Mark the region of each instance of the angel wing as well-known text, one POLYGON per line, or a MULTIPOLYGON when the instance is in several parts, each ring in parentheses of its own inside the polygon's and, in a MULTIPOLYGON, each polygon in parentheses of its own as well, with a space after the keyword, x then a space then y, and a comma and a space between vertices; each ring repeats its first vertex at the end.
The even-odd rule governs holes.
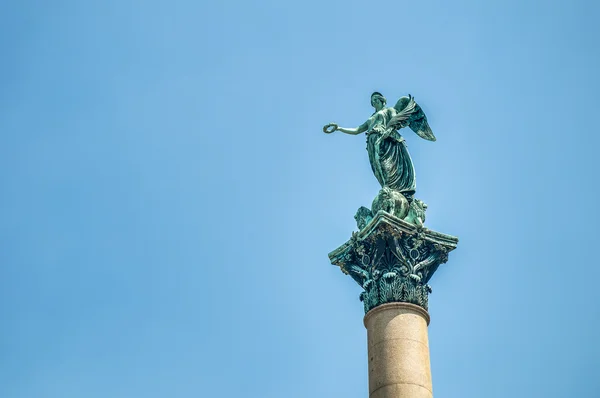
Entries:
POLYGON ((399 129, 407 126, 422 138, 431 141, 436 141, 436 138, 428 124, 426 116, 419 105, 415 102, 413 97, 409 93, 409 96, 400 98, 394 107, 398 113, 388 122, 387 127, 390 128, 399 129))

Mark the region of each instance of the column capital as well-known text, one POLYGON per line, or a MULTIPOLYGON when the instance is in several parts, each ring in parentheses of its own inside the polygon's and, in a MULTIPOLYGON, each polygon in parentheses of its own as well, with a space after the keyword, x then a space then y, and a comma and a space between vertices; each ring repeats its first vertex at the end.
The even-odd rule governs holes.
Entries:
POLYGON ((448 261, 448 253, 456 248, 459 238, 444 234, 411 224, 384 211, 380 211, 358 232, 354 232, 348 241, 328 254, 332 264, 340 267, 343 273, 350 275, 364 290, 359 297, 364 304, 365 313, 385 303, 398 302, 411 303, 428 310, 428 294, 432 291, 428 283, 440 264, 448 261))

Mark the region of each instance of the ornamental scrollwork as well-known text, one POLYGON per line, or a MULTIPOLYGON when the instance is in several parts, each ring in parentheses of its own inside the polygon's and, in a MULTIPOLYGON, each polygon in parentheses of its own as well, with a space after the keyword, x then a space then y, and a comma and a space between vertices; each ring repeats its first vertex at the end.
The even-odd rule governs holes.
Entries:
POLYGON ((448 249, 440 244, 434 243, 426 239, 426 235, 421 231, 405 232, 389 224, 382 224, 370 234, 361 238, 358 233, 354 233, 349 241, 344 260, 343 270, 353 278, 363 289, 360 298, 364 305, 365 312, 381 304, 392 302, 406 302, 418 305, 427 310, 428 306, 428 296, 432 289, 427 283, 439 265, 447 260, 448 249))

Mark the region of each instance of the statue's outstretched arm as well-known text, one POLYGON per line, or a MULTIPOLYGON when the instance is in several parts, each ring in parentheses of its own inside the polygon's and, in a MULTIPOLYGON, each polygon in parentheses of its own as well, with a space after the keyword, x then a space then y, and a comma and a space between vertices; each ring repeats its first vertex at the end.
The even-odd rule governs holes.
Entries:
POLYGON ((322 129, 326 133, 331 133, 335 131, 339 131, 343 133, 354 135, 357 135, 367 131, 368 127, 368 122, 363 123, 363 124, 356 128, 347 128, 339 127, 337 124, 333 123, 327 125, 322 129))

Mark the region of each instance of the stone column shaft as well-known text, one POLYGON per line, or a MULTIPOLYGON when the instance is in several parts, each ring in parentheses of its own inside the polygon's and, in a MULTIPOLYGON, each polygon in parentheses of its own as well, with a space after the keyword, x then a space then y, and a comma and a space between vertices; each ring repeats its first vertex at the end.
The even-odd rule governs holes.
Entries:
POLYGON ((364 324, 367 329, 368 345, 369 398, 433 398, 427 327, 429 323, 429 316, 426 310, 414 304, 398 302, 383 304, 371 310, 365 315, 364 324))

